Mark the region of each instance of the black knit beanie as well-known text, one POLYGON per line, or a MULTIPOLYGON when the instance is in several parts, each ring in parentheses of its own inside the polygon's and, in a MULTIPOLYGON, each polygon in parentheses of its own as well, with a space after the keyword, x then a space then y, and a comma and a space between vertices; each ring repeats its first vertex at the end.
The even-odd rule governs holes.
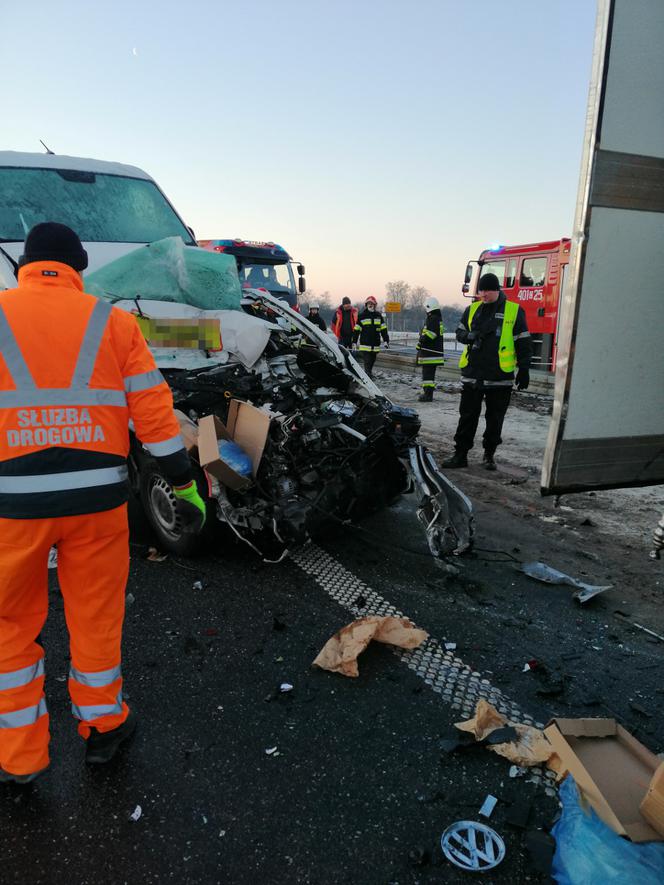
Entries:
POLYGON ((477 291, 500 291, 500 284, 497 276, 492 273, 486 273, 480 277, 478 282, 477 291))
POLYGON ((24 246, 24 252, 19 259, 19 267, 38 261, 53 261, 63 263, 80 272, 88 267, 88 257, 77 234, 65 225, 53 222, 46 222, 34 225, 27 235, 24 246))

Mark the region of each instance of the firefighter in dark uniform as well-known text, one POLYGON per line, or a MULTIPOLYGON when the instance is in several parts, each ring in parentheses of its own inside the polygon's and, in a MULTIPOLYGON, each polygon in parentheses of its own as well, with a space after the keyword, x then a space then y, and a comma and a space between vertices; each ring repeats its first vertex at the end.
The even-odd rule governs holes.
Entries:
POLYGON ((327 331, 327 326, 324 319, 321 317, 319 304, 313 302, 309 307, 307 318, 310 322, 317 326, 323 332, 327 331))
POLYGON ((428 297, 424 304, 427 315, 425 324, 423 328, 417 346, 417 365, 422 367, 422 393, 417 399, 421 402, 432 402, 435 388, 436 367, 444 364, 444 327, 439 302, 435 297, 428 297))
POLYGON ((366 299, 364 311, 359 314, 357 322, 353 332, 353 344, 359 343, 359 350, 362 355, 366 373, 371 379, 374 364, 381 347, 381 339, 385 346, 389 347, 389 337, 386 324, 382 315, 377 309, 377 301, 375 297, 370 296, 366 299))
POLYGON ((441 464, 447 468, 467 467, 467 453, 472 448, 484 399, 486 427, 483 438, 484 453, 483 466, 489 470, 496 470, 494 453, 501 440, 501 431, 515 381, 518 391, 528 388, 532 346, 524 310, 517 304, 506 299, 495 274, 487 273, 479 278, 477 298, 464 312, 456 332, 457 340, 466 345, 459 363, 462 376, 462 389, 459 420, 455 436, 455 454, 441 464))

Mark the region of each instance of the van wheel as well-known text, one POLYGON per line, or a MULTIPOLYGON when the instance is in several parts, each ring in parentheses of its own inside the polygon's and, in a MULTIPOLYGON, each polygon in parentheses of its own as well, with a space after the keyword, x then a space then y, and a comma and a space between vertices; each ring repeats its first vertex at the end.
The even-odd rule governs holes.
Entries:
MULTIPOLYGON (((139 492, 142 505, 156 536, 159 548, 179 556, 190 556, 201 550, 210 521, 214 519, 213 508, 208 505, 207 523, 200 535, 182 532, 181 519, 177 511, 176 498, 171 485, 159 471, 155 465, 143 464, 140 472, 139 481, 139 492)), ((202 478, 196 477, 197 487, 203 499, 207 501, 207 488, 203 488, 202 478)))

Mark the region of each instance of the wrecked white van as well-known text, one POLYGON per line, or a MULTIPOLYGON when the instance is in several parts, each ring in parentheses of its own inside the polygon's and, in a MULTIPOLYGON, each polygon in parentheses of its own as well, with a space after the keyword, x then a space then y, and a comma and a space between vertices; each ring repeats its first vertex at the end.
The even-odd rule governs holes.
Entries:
MULTIPOLYGON (((157 362, 169 384, 189 442, 199 485, 213 515, 262 555, 272 558, 337 524, 352 524, 406 492, 415 492, 419 499, 417 514, 424 527, 431 553, 439 558, 463 552, 472 544, 473 520, 471 503, 438 469, 432 455, 416 441, 420 423, 416 411, 393 405, 357 364, 350 353, 282 302, 263 291, 240 289, 234 262, 222 255, 197 249, 193 235, 153 180, 140 169, 119 164, 53 155, 0 152, 0 288, 13 286, 25 235, 36 222, 51 220, 67 224, 79 233, 90 259, 85 288, 135 314, 144 328, 187 329, 188 339, 150 341, 157 362), (252 450, 252 475, 237 483, 215 459, 218 432, 229 434, 252 450)), ((130 479, 163 548, 186 556, 199 540, 182 532, 172 490, 139 440, 132 438, 130 479)))

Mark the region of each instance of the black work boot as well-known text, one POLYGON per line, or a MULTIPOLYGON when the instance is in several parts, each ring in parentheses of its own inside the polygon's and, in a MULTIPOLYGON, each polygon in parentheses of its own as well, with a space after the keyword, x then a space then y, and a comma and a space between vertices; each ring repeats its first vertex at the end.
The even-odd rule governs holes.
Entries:
POLYGON ((497 470, 497 466, 494 459, 494 454, 485 450, 483 458, 483 466, 486 470, 493 471, 497 470))
POLYGON ((441 465, 444 468, 464 468, 468 466, 467 458, 466 454, 457 450, 453 455, 442 462, 441 465))
POLYGON ((434 388, 428 387, 423 389, 421 394, 418 397, 418 402, 432 402, 433 398, 434 388))
POLYGON ((101 764, 109 762, 115 755, 121 745, 131 738, 136 728, 137 720, 136 714, 130 710, 127 719, 119 726, 111 731, 100 732, 92 726, 90 735, 86 741, 86 750, 85 761, 89 764, 101 764))

